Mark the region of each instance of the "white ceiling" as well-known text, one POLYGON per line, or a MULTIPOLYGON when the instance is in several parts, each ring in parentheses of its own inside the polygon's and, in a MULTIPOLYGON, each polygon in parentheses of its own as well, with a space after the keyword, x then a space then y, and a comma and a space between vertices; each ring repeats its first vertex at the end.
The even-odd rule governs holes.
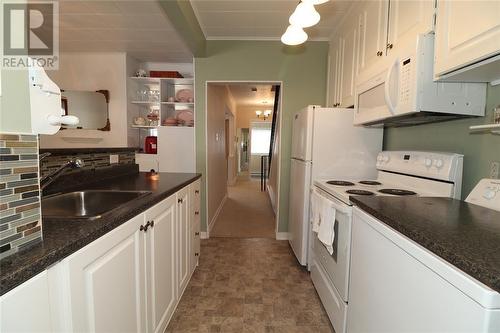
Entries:
MULTIPOLYGON (((288 26, 288 20, 300 0, 224 0, 220 1, 210 0, 190 0, 201 27, 207 39, 236 39, 275 40, 279 39, 288 26)), ((322 40, 327 40, 352 4, 352 1, 340 0, 333 0, 315 7, 321 16, 320 23, 313 27, 305 29, 311 39, 322 40)))
POLYGON ((157 1, 151 0, 117 1, 87 0, 59 0, 60 14, 60 49, 64 52, 126 52, 141 61, 148 62, 192 62, 192 54, 173 27, 157 1))
POLYGON ((268 84, 256 84, 247 83, 243 84, 229 84, 227 85, 235 102, 239 106, 262 106, 262 108, 272 108, 274 101, 274 91, 271 91, 272 85, 268 84), (253 87, 258 89, 255 93, 251 89, 253 87))

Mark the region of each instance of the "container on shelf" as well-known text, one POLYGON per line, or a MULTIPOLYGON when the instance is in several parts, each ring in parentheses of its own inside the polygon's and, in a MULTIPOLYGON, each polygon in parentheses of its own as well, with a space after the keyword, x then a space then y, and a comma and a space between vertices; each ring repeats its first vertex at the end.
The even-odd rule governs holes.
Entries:
POLYGON ((161 78, 183 78, 183 76, 177 71, 150 71, 150 77, 161 78))
POLYGON ((144 150, 146 154, 156 154, 157 152, 157 137, 155 136, 147 136, 145 139, 145 146, 144 150))

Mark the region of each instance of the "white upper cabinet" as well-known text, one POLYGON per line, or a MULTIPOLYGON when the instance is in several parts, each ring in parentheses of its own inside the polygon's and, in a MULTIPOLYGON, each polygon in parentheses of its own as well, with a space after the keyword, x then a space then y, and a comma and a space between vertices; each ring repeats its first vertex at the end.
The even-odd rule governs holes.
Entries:
POLYGON ((358 32, 357 30, 358 26, 356 20, 349 21, 340 38, 340 45, 342 64, 341 70, 340 93, 340 107, 349 107, 354 105, 354 100, 355 78, 357 73, 358 51, 358 32))
POLYGON ((340 67, 340 49, 338 45, 338 38, 335 38, 330 41, 329 56, 329 66, 328 103, 328 107, 335 107, 340 104, 339 99, 339 85, 338 81, 340 74, 339 65, 340 67))
POLYGON ((465 81, 487 82, 500 79, 500 1, 496 0, 476 1, 447 1, 439 0, 436 23, 435 58, 435 76, 439 77, 448 73, 483 60, 491 66, 480 69, 474 66, 470 75, 461 74, 461 78, 465 81), (490 61, 496 56, 496 65, 490 61))
POLYGON ((390 1, 389 20, 387 42, 386 48, 387 54, 396 53, 400 49, 404 49, 415 46, 417 34, 426 33, 433 31, 434 11, 435 8, 434 1, 429 0, 409 1, 390 1))
POLYGON ((383 57, 386 52, 387 33, 388 11, 389 2, 386 0, 375 0, 363 2, 359 12, 360 45, 359 54, 359 68, 358 70, 360 75, 369 72, 373 72, 373 74, 381 70, 380 66, 383 62, 383 57))

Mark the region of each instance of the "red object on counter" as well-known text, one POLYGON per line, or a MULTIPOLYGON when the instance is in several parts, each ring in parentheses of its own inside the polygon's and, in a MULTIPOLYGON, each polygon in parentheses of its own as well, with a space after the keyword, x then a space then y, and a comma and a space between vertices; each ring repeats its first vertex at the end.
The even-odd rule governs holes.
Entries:
POLYGON ((156 154, 157 152, 157 137, 155 136, 147 136, 145 139, 145 147, 144 149, 146 154, 156 154))

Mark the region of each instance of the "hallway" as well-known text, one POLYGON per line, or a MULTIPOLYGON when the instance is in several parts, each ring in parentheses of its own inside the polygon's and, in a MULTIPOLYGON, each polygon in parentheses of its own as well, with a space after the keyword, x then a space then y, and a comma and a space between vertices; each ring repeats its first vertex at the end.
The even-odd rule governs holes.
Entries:
POLYGON ((251 179, 247 176, 239 176, 235 186, 228 186, 228 197, 220 213, 210 234, 210 237, 258 238, 275 238, 275 217, 267 192, 260 192, 260 180, 256 178, 251 179))
POLYGON ((200 332, 228 332, 243 333, 247 332, 264 333, 307 333, 329 333, 333 332, 326 314, 316 293, 307 271, 298 264, 287 242, 260 238, 247 239, 225 238, 213 238, 202 241, 200 262, 165 332, 173 333, 200 332))

